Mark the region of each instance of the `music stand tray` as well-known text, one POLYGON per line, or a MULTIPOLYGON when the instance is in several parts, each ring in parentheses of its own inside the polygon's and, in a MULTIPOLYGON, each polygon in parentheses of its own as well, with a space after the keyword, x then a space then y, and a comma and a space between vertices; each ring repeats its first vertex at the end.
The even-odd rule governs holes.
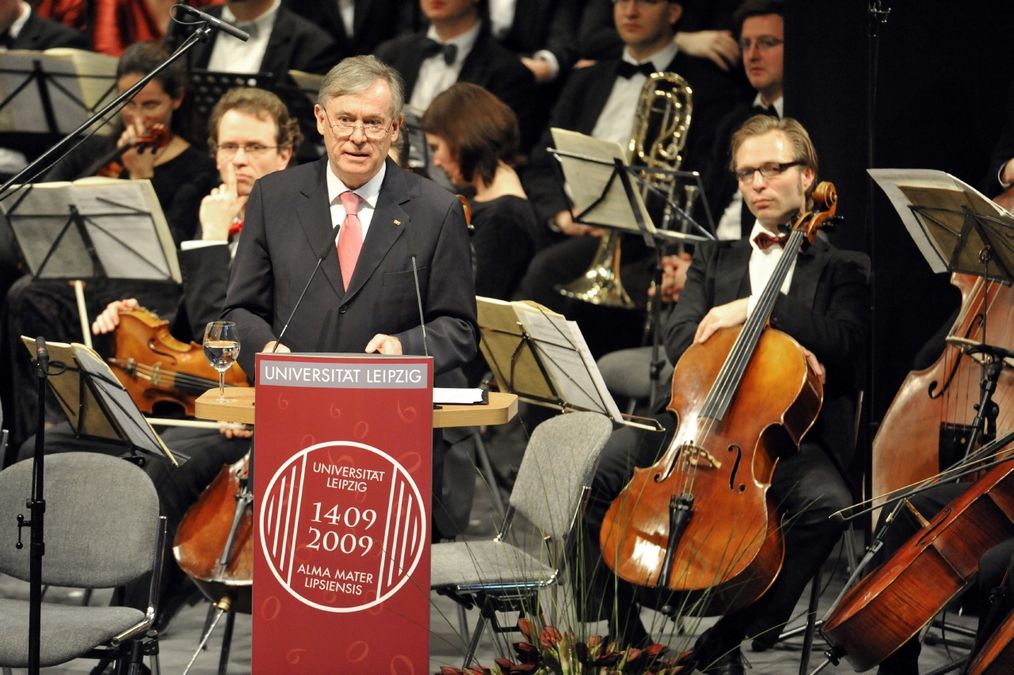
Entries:
MULTIPOLYGON (((177 467, 180 463, 151 426, 109 367, 96 352, 82 344, 47 341, 51 370, 47 382, 76 435, 84 438, 123 441, 130 450, 165 458, 177 467)), ((35 355, 35 338, 21 336, 22 342, 31 354, 35 355)))
POLYGON ((868 169, 869 173, 886 194, 933 272, 938 273, 947 271, 976 275, 1009 284, 1014 280, 1014 217, 1000 206, 960 180, 942 171, 921 169, 868 169))

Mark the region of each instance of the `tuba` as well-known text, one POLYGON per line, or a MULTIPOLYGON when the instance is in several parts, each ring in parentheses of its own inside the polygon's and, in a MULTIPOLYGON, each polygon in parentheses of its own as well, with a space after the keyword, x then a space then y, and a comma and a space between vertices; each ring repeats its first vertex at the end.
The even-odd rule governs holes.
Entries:
MULTIPOLYGON (((664 227, 668 224, 672 214, 671 202, 676 192, 677 182, 674 176, 651 170, 656 169, 678 170, 682 161, 681 152, 685 144, 692 113, 692 89, 683 77, 673 72, 655 72, 649 75, 641 91, 628 148, 629 162, 647 170, 642 172, 644 183, 642 197, 646 197, 649 184, 662 189, 667 198, 664 213, 664 227)), ((636 306, 623 287, 620 275, 621 244, 619 231, 610 230, 600 241, 591 265, 580 278, 556 288, 562 295, 597 305, 632 309, 636 306)), ((687 190, 687 201, 694 199, 692 193, 687 190)))

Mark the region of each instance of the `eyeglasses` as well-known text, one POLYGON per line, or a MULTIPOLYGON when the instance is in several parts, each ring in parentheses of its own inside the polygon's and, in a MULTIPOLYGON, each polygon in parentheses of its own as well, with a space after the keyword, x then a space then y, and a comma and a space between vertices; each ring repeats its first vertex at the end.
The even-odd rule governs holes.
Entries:
POLYGON ((374 119, 358 120, 346 115, 340 115, 332 120, 325 110, 325 116, 328 120, 329 125, 339 137, 349 137, 353 135, 358 127, 361 127, 365 136, 373 140, 381 139, 389 130, 392 124, 381 119, 374 119))
POLYGON ((784 40, 771 36, 762 36, 755 39, 745 38, 740 39, 738 43, 740 48, 744 52, 748 52, 755 44, 759 51, 765 52, 778 46, 783 44, 784 40))
POLYGON ((258 143, 246 143, 242 144, 232 143, 223 143, 216 146, 216 151, 226 157, 231 157, 237 154, 241 149, 249 156, 260 157, 270 150, 276 149, 281 146, 268 146, 258 143))
POLYGON ((793 162, 778 163, 772 162, 766 163, 758 167, 745 167, 734 172, 740 183, 748 183, 752 181, 757 172, 766 180, 779 176, 791 167, 798 166, 803 163, 799 161, 791 161, 793 162))

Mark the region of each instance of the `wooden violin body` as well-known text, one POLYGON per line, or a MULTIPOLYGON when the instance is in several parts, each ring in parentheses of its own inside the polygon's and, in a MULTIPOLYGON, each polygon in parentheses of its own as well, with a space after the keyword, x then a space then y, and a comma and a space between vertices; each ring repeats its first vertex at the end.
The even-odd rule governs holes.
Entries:
MULTIPOLYGON (((961 457, 970 432, 969 424, 977 413, 973 407, 979 400, 980 364, 963 354, 957 346, 948 342, 938 360, 924 370, 909 373, 887 411, 873 442, 871 474, 873 495, 882 495, 936 474, 961 457)), ((951 280, 961 291, 963 300, 959 316, 948 335, 980 341, 983 337, 983 316, 986 316, 986 342, 1014 351, 1014 288, 971 275, 953 274, 951 280)), ((1014 423, 1014 369, 1004 368, 993 399, 999 406, 998 429, 1009 429, 1014 423)))
MULTIPOLYGON (((218 384, 218 376, 207 360, 200 345, 192 342, 188 344, 175 339, 169 332, 168 321, 159 318, 147 310, 139 309, 120 313, 120 323, 115 334, 115 356, 108 360, 114 372, 141 411, 152 415, 156 404, 170 404, 183 409, 187 416, 194 416, 194 403, 197 397, 218 384)), ((237 365, 225 373, 227 386, 248 386, 245 374, 237 365)))
POLYGON ((172 137, 171 129, 160 123, 155 123, 147 133, 139 137, 132 144, 116 147, 107 155, 96 162, 97 168, 90 169, 85 175, 94 175, 115 178, 119 178, 126 169, 120 158, 129 150, 136 149, 140 152, 147 151, 155 152, 168 144, 172 137))
POLYGON ((830 645, 852 664, 857 672, 876 666, 910 639, 970 583, 977 571, 980 557, 990 548, 1014 536, 1014 465, 1007 461, 991 469, 949 504, 893 556, 847 592, 823 623, 822 631, 830 645))
POLYGON ((232 465, 225 465, 216 477, 186 514, 179 526, 174 539, 173 554, 179 566, 213 603, 225 597, 229 598, 232 611, 250 613, 253 564, 252 507, 247 503, 241 514, 226 565, 221 565, 222 554, 226 547, 237 509, 237 495, 240 489, 239 472, 245 471, 247 458, 232 465))

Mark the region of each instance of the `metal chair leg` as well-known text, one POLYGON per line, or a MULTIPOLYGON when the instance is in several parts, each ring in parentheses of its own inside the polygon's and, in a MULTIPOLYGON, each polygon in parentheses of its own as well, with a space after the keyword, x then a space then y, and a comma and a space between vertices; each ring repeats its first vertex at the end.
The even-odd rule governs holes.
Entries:
POLYGON ((484 619, 480 616, 477 621, 476 626, 473 632, 465 654, 462 668, 467 669, 472 661, 478 646, 484 626, 484 619))

